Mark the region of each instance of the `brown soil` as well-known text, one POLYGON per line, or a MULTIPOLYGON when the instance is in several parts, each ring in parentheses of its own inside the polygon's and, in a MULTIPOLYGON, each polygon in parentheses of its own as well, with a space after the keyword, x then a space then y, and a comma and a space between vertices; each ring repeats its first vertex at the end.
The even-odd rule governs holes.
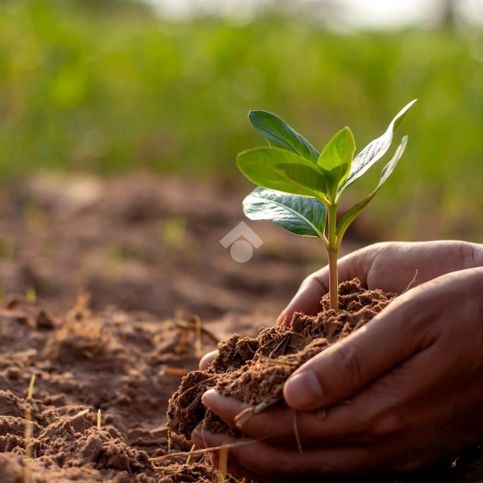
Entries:
MULTIPOLYGON (((0 311, 0 341, 3 353, 0 360, 0 479, 2 483, 23 481, 28 470, 32 482, 100 481, 119 482, 181 482, 216 481, 216 470, 195 456, 189 465, 185 465, 186 457, 160 462, 156 459, 171 451, 186 451, 190 447, 174 437, 169 450, 165 422, 166 402, 178 384, 179 378, 167 375, 172 368, 194 368, 198 359, 195 355, 195 319, 159 321, 148 314, 128 314, 113 309, 93 316, 82 296, 75 308, 62 317, 54 318, 35 303, 19 299, 9 299, 0 311), (32 375, 35 375, 32 399, 27 398, 26 394, 32 375), (101 416, 101 428, 97 426, 97 410, 101 416)), ((206 348, 212 347, 213 341, 206 335, 201 339, 206 348)))
POLYGON ((32 288, 47 307, 54 310, 66 311, 74 304, 79 291, 90 292, 92 308, 100 310, 111 304, 127 310, 147 311, 161 317, 170 317, 178 309, 199 315, 203 320, 218 318, 229 313, 253 313, 253 306, 272 317, 281 309, 306 275, 321 264, 321 249, 316 240, 305 240, 286 234, 268 222, 252 223, 242 215, 241 201, 248 190, 248 186, 236 187, 215 183, 203 184, 177 178, 156 178, 152 176, 132 176, 114 179, 41 177, 17 182, 0 190, 0 288, 6 293, 23 293, 32 288), (265 242, 248 263, 240 264, 233 261, 230 252, 218 242, 243 219, 265 242))
MULTIPOLYGON (((319 243, 290 235, 267 223, 249 224, 265 242, 249 263, 236 264, 218 241, 242 219, 240 202, 248 187, 236 188, 215 183, 204 185, 177 179, 139 177, 109 180, 40 178, 13 183, 0 192, 0 287, 4 293, 28 293, 29 302, 25 296, 1 296, 0 309, 0 483, 183 482, 216 482, 220 476, 203 456, 193 455, 186 465, 190 444, 182 437, 172 436, 169 448, 166 423, 167 401, 180 384, 178 373, 197 367, 196 315, 201 316, 205 332, 202 341, 204 351, 216 346, 209 332, 222 340, 237 332, 243 335, 223 343, 225 357, 217 360, 217 374, 231 361, 233 374, 257 351, 260 366, 271 381, 257 397, 254 392, 236 394, 254 404, 267 394, 278 393, 289 365, 264 366, 262 355, 288 361, 296 360, 297 337, 277 335, 279 329, 264 329, 267 348, 263 349, 259 338, 251 338, 259 327, 268 327, 307 273, 321 265, 319 243), (31 400, 26 397, 32 375, 36 376, 31 400), (97 411, 101 409, 101 428, 97 428, 97 411), (80 295, 83 291, 90 294, 90 300, 80 295)), ((459 460, 467 479, 448 471, 436 481, 483 481, 483 465, 465 465, 477 459, 478 453, 459 460)), ((299 333, 308 338, 308 328, 318 325, 299 316, 299 333)), ((306 357, 326 344, 321 342, 301 350, 306 357)), ((228 376, 222 390, 234 393, 228 376)), ((196 415, 190 425, 196 424, 204 415, 196 415)), ((342 329, 334 322, 334 331, 342 329)))

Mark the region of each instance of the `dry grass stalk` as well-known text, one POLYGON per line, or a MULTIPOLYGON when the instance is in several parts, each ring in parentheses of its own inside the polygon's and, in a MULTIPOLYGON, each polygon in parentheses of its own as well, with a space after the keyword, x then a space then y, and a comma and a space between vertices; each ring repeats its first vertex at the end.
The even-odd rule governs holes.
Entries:
POLYGON ((34 374, 32 374, 30 382, 28 387, 26 399, 29 400, 31 400, 33 396, 33 392, 36 379, 36 375, 34 374))
MULTIPOLYGON (((196 326, 192 323, 181 320, 177 320, 179 321, 175 321, 175 325, 179 328, 184 329, 191 331, 196 330, 196 326)), ((209 338, 216 344, 221 340, 214 334, 209 330, 201 324, 201 328, 200 329, 202 334, 207 336, 209 338)))
POLYGON ((195 353, 198 358, 201 358, 203 355, 202 333, 202 323, 201 319, 197 316, 194 318, 195 328, 195 353))
POLYGON ((255 406, 251 406, 246 408, 241 411, 235 416, 234 421, 236 425, 239 429, 242 429, 242 426, 252 417, 258 414, 279 401, 278 399, 274 399, 270 400, 264 401, 255 406))
POLYGON ((71 417, 71 420, 74 420, 86 415, 89 413, 89 409, 88 408, 81 411, 75 415, 71 417))
POLYGON ((295 410, 293 413, 293 428, 296 442, 299 453, 303 453, 303 449, 301 444, 300 435, 298 427, 297 417, 297 413, 295 410))
POLYGON ((267 438, 266 437, 253 440, 243 441, 205 448, 192 451, 188 452, 179 452, 169 453, 162 456, 151 458, 149 460, 150 462, 155 463, 159 462, 161 463, 171 458, 186 456, 189 452, 192 455, 201 455, 217 451, 219 451, 224 447, 228 449, 247 445, 262 441, 267 438))
POLYGON ((266 356, 260 355, 259 358, 260 362, 261 362, 272 365, 277 365, 293 367, 300 365, 301 364, 297 361, 293 361, 281 359, 282 358, 274 359, 270 358, 266 356))
POLYGON ((279 341, 279 342, 276 346, 271 352, 268 357, 271 358, 273 358, 277 352, 278 350, 282 349, 283 354, 284 353, 288 344, 289 340, 289 337, 285 336, 279 341))
POLYGON ((228 469, 228 446, 226 445, 222 445, 219 451, 219 462, 218 466, 219 478, 220 483, 224 483, 226 480, 228 472, 227 467, 228 469))
POLYGON ((180 328, 177 343, 174 349, 175 354, 180 354, 184 353, 186 349, 186 345, 188 337, 188 331, 185 329, 180 328))
POLYGON ((417 268, 413 277, 406 288, 405 289, 402 293, 404 293, 408 291, 414 284, 416 280, 419 273, 419 271, 417 268))
POLYGON ((182 393, 177 396, 176 400, 178 400, 186 395, 186 393, 187 393, 199 387, 199 386, 208 382, 215 379, 219 375, 215 374, 206 379, 201 381, 196 384, 185 389, 182 393))
POLYGON ((30 462, 32 455, 32 438, 33 430, 32 417, 31 402, 33 395, 34 386, 36 378, 35 374, 32 374, 28 388, 26 396, 26 403, 24 416, 25 422, 24 434, 25 444, 24 472, 24 483, 31 483, 32 479, 31 476, 30 466, 30 462))
POLYGON ((165 367, 160 371, 161 375, 171 377, 178 377, 180 378, 186 375, 189 371, 189 370, 183 368, 165 367))
POLYGON ((193 444, 190 449, 190 453, 189 451, 186 461, 186 465, 189 465, 191 461, 192 455, 195 450, 196 446, 197 445, 193 444))

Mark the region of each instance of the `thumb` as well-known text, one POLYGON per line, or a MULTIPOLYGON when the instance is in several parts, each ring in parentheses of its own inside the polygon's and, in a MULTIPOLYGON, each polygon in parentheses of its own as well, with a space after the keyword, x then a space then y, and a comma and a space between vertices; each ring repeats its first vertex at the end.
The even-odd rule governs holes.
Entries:
POLYGON ((285 383, 283 391, 286 403, 295 410, 310 410, 328 406, 346 399, 396 365, 400 364, 412 354, 430 344, 428 332, 420 329, 425 327, 417 317, 419 305, 414 297, 414 291, 420 293, 420 288, 409 291, 398 298, 366 325, 339 342, 334 344, 308 361, 295 371, 285 383))

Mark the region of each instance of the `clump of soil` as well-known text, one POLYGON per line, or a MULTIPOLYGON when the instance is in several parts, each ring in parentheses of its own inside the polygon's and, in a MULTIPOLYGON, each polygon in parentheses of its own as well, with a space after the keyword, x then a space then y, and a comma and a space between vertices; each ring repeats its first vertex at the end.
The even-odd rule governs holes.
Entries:
MULTIPOLYGON (((330 310, 327 294, 321 299, 322 310, 315 316, 308 316, 301 313, 295 314, 289 327, 273 327, 262 329, 256 338, 237 335, 220 344, 218 354, 208 369, 193 371, 184 377, 178 391, 171 397, 168 409, 168 426, 172 431, 189 439, 192 431, 201 422, 203 427, 213 432, 233 432, 226 424, 205 408, 201 402, 201 396, 208 388, 214 388, 220 393, 250 404, 255 412, 262 410, 282 400, 282 391, 284 382, 297 368, 333 343, 361 327, 391 302, 396 295, 379 290, 368 290, 363 287, 358 279, 341 283, 339 289, 340 306, 338 311, 330 310)), ((245 416, 251 415, 249 410, 245 416)))

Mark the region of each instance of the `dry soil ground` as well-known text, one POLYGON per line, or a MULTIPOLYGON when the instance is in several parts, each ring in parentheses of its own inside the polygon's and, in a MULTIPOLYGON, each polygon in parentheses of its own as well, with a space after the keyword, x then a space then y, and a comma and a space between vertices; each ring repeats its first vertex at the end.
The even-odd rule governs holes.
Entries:
MULTIPOLYGON (((209 332, 202 336, 203 349, 214 347, 213 336, 225 338, 237 331, 252 336, 260 325, 269 326, 307 272, 321 264, 320 244, 291 236, 268 224, 249 224, 265 243, 248 263, 238 265, 218 241, 243 219, 240 204, 244 190, 213 183, 201 185, 181 180, 138 177, 103 181, 88 178, 66 179, 43 178, 15 183, 2 191, 0 207, 0 285, 4 291, 0 314, 0 482, 160 482, 219 481, 220 477, 201 457, 178 457, 163 459, 168 452, 190 450, 184 442, 176 440, 168 449, 165 414, 168 397, 178 388, 179 374, 196 366, 199 351, 197 315, 209 332), (35 375, 32 397, 27 397, 28 387, 35 375)), ((467 472, 447 475, 441 481, 483 481, 467 472)))

